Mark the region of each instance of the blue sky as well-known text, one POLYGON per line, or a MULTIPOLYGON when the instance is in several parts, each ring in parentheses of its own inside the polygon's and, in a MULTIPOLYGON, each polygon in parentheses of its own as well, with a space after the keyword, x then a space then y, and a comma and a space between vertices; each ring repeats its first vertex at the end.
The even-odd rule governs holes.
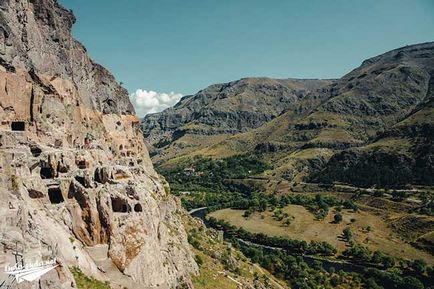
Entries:
POLYGON ((91 57, 109 69, 140 102, 135 104, 139 114, 160 110, 176 101, 182 95, 191 94, 211 84, 230 81, 249 76, 266 76, 278 78, 337 78, 359 65, 365 59, 401 46, 434 40, 434 0, 366 0, 362 1, 338 0, 267 0, 134 0, 120 1, 98 0, 59 0, 64 6, 73 10, 77 18, 73 31, 74 36, 86 46, 91 57))

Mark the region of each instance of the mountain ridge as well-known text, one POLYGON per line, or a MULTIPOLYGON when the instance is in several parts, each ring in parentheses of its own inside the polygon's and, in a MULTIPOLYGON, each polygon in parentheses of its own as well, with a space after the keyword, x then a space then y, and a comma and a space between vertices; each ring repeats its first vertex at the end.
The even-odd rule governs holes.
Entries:
MULTIPOLYGON (((276 165, 269 175, 277 175, 288 180, 301 180, 314 172, 317 173, 325 167, 332 156, 342 150, 368 145, 379 135, 412 115, 416 109, 425 109, 433 93, 434 42, 425 43, 405 46, 370 58, 341 78, 333 81, 319 90, 312 91, 290 104, 282 114, 256 128, 251 128, 239 133, 227 135, 188 152, 181 150, 176 153, 176 142, 169 142, 162 148, 154 152, 153 159, 157 166, 166 166, 175 165, 179 160, 196 156, 219 158, 226 157, 236 154, 253 154, 276 165), (309 169, 305 170, 306 164, 309 169)), ((188 138, 184 145, 189 146, 188 138)))

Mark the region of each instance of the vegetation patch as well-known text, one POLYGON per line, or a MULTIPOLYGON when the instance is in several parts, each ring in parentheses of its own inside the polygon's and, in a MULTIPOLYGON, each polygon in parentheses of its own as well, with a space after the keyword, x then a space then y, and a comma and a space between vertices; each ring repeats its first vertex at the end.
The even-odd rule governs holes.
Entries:
POLYGON ((77 285, 77 288, 82 289, 111 289, 110 285, 107 281, 105 282, 100 281, 92 277, 90 277, 84 274, 79 267, 74 266, 69 268, 71 273, 73 274, 75 281, 77 285))
POLYGON ((272 167, 254 156, 238 155, 222 159, 217 159, 198 157, 191 159, 184 160, 173 167, 169 168, 161 169, 160 173, 164 176, 171 185, 172 189, 180 191, 185 190, 198 191, 202 190, 213 191, 231 190, 232 191, 240 191, 240 189, 225 182, 228 179, 241 179, 257 175, 272 167))

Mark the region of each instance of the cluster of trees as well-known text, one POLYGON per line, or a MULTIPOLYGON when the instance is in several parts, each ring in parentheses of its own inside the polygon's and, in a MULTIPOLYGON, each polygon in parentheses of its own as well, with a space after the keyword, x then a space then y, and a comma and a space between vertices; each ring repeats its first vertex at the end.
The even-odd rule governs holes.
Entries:
POLYGON ((433 193, 424 192, 420 192, 418 198, 422 201, 423 205, 419 210, 420 213, 423 214, 431 216, 434 216, 434 197, 433 193))
POLYGON ((328 272, 323 269, 321 262, 317 261, 310 266, 305 262, 301 256, 295 257, 276 250, 270 250, 253 246, 247 244, 237 243, 235 240, 234 244, 242 251, 245 256, 249 258, 254 262, 259 264, 270 272, 275 276, 288 282, 291 288, 298 289, 321 288, 335 288, 344 283, 350 283, 356 288, 360 286, 361 282, 361 278, 356 273, 334 272, 328 272))
MULTIPOLYGON (((254 262, 259 264, 277 277, 283 279, 287 280, 291 288, 335 288, 342 285, 346 288, 383 289, 434 289, 430 284, 434 284, 434 269, 430 268, 426 268, 426 264, 420 260, 416 260, 408 263, 412 266, 414 272, 419 269, 416 274, 412 274, 398 270, 382 270, 374 268, 366 268, 358 273, 354 272, 349 273, 342 271, 337 271, 332 266, 326 271, 323 267, 321 262, 316 260, 309 264, 305 262, 301 256, 295 257, 287 254, 283 251, 273 250, 254 246, 232 240, 235 246, 239 248, 245 256, 250 258, 254 262)), ((383 254, 374 252, 372 258, 383 258, 383 254)))
POLYGON ((376 265, 382 265, 386 269, 394 267, 396 260, 392 257, 385 254, 378 250, 373 252, 366 247, 356 243, 352 243, 352 247, 348 248, 342 253, 343 257, 350 259, 354 262, 359 263, 371 264, 376 265))
POLYGON ((369 152, 361 154, 354 151, 344 151, 333 156, 329 161, 327 165, 323 170, 313 174, 309 177, 308 181, 313 182, 327 183, 340 182, 356 185, 356 186, 369 188, 375 185, 387 188, 393 188, 404 187, 418 178, 413 169, 408 165, 414 162, 409 158, 402 155, 385 153, 380 151, 374 152, 369 152))
POLYGON ((181 196, 181 200, 183 207, 188 211, 195 208, 205 207, 209 207, 209 211, 217 210, 223 208, 232 208, 239 207, 240 203, 244 202, 245 196, 239 193, 233 192, 223 192, 218 193, 208 192, 189 192, 189 194, 183 195, 181 196))
POLYGON ((173 167, 168 168, 164 168, 158 171, 168 180, 173 190, 190 190, 194 191, 203 190, 218 192, 224 190, 243 192, 248 191, 248 188, 242 185, 236 185, 225 180, 232 179, 241 179, 259 174, 272 167, 270 165, 260 160, 256 156, 244 155, 239 155, 221 159, 216 159, 200 157, 187 160, 173 167))
POLYGON ((379 270, 374 268, 370 268, 365 270, 364 274, 365 282, 365 288, 376 289, 393 289, 397 288, 402 289, 434 289, 434 286, 427 285, 426 287, 422 281, 426 279, 425 284, 434 284, 433 282, 434 280, 432 275, 424 278, 419 276, 412 276, 407 274, 403 274, 398 271, 389 271, 379 270))
POLYGON ((330 207, 337 207, 338 211, 343 208, 357 211, 358 209, 357 205, 351 201, 342 201, 334 197, 317 194, 313 197, 299 194, 291 195, 284 195, 278 198, 274 195, 256 194, 249 200, 244 199, 232 208, 245 209, 246 211, 243 216, 248 217, 255 211, 262 212, 268 208, 273 211, 276 208, 282 208, 290 204, 303 206, 315 215, 316 219, 323 219, 328 213, 330 207))
MULTIPOLYGON (((253 192, 246 193, 222 191, 218 193, 210 192, 191 192, 181 198, 183 206, 188 210, 200 207, 208 207, 209 212, 225 208, 229 208, 245 210, 243 216, 247 218, 254 212, 265 212, 268 208, 271 212, 276 209, 278 210, 290 204, 303 206, 308 210, 314 214, 317 219, 322 219, 327 215, 330 208, 334 206, 339 213, 342 209, 351 209, 357 212, 358 206, 351 200, 342 201, 332 196, 327 196, 319 194, 312 196, 299 194, 289 195, 285 195, 278 197, 272 194, 268 194, 253 192)), ((276 218, 281 220, 290 221, 284 213, 280 214, 277 212, 276 218)), ((335 221, 342 220, 342 215, 338 213, 335 221)))
POLYGON ((354 262, 381 267, 383 270, 379 270, 375 268, 370 268, 365 270, 368 279, 372 279, 368 283, 372 285, 372 288, 425 288, 422 281, 425 281, 425 283, 434 284, 434 267, 428 267, 426 263, 423 259, 409 260, 399 260, 399 270, 393 270, 383 271, 395 267, 397 260, 393 257, 386 254, 378 250, 371 252, 368 248, 358 244, 352 243, 352 246, 344 251, 342 255, 346 258, 350 259, 354 262), (396 272, 401 272, 401 274, 397 274, 396 272))
POLYGON ((268 236, 262 233, 252 233, 245 230, 245 229, 236 227, 225 221, 210 217, 207 219, 208 225, 217 229, 224 230, 227 237, 231 238, 240 239, 262 245, 282 249, 292 254, 300 254, 331 256, 335 255, 337 251, 333 246, 326 242, 320 242, 312 241, 309 243, 302 240, 292 240, 284 237, 272 236, 268 236))
MULTIPOLYGON (((277 221, 282 221, 283 225, 288 226, 291 224, 291 219, 294 219, 294 216, 290 217, 288 213, 284 212, 283 212, 281 208, 278 208, 274 210, 273 215, 272 217, 277 221)), ((245 212, 247 212, 246 210, 245 212)))

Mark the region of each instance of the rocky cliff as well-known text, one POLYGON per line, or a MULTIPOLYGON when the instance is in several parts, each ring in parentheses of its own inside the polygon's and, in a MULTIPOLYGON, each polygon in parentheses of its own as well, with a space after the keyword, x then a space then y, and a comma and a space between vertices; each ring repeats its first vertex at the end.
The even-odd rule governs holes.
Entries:
POLYGON ((85 274, 109 281, 112 287, 143 288, 172 288, 190 284, 190 274, 198 270, 189 250, 185 232, 179 218, 179 205, 169 194, 163 180, 154 170, 145 147, 139 121, 129 100, 127 91, 118 84, 110 73, 87 56, 85 48, 71 37, 71 27, 75 21, 73 14, 59 5, 55 0, 1 0, 0 5, 0 216, 1 266, 15 264, 13 251, 21 252, 26 261, 35 258, 56 258, 60 266, 43 276, 40 282, 33 284, 39 288, 68 288, 75 287, 70 270, 71 266, 78 266, 85 274))

